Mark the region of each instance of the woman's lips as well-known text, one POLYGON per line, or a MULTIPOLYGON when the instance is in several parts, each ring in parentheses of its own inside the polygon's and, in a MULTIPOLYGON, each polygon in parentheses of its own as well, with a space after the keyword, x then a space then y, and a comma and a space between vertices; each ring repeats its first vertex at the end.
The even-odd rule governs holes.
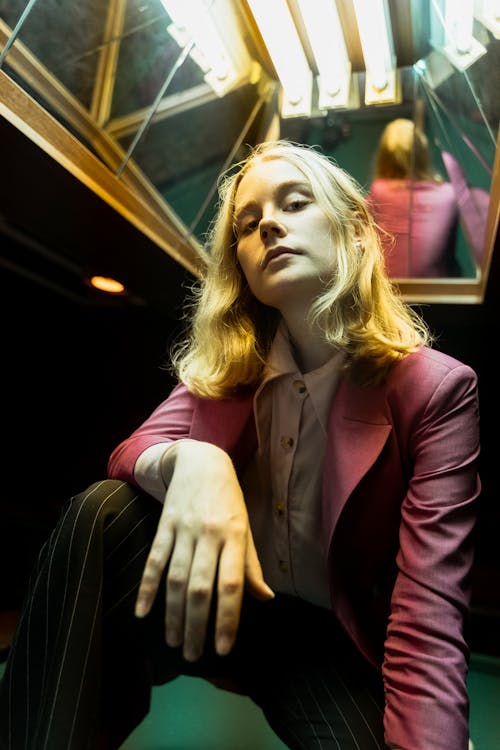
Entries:
POLYGON ((268 266, 271 261, 285 254, 298 254, 290 248, 282 246, 278 246, 267 251, 264 257, 264 261, 263 266, 264 269, 268 266))

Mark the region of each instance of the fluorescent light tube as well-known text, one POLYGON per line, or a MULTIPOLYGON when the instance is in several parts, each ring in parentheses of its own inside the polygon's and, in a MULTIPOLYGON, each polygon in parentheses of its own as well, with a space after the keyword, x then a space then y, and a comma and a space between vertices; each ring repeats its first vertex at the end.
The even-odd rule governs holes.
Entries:
POLYGON ((348 57, 342 28, 334 0, 297 0, 318 70, 318 105, 320 109, 327 109, 337 107, 346 107, 349 99, 351 65, 348 57))
POLYGON ((473 26, 473 0, 431 0, 431 42, 434 48, 448 59, 457 70, 464 71, 486 53, 486 48, 472 36, 473 26))
POLYGON ((474 15, 493 35, 496 39, 500 39, 500 0, 475 0, 474 5, 474 15))
POLYGON ((353 0, 365 65, 367 77, 374 89, 381 92, 390 84, 390 74, 394 72, 395 62, 393 51, 392 31, 390 27, 389 18, 385 0, 353 0))
POLYGON ((203 71, 205 79, 219 95, 225 93, 231 86, 237 78, 237 73, 231 60, 221 36, 204 0, 160 0, 173 23, 166 29, 182 49, 192 41, 194 45, 190 55, 203 71))
POLYGON ((297 31, 285 0, 247 0, 279 78, 283 90, 282 105, 282 116, 310 115, 311 109, 312 83, 312 73, 310 69, 297 31))
POLYGON ((445 13, 445 45, 451 47, 459 54, 467 54, 471 50, 473 38, 473 0, 446 0, 445 13))

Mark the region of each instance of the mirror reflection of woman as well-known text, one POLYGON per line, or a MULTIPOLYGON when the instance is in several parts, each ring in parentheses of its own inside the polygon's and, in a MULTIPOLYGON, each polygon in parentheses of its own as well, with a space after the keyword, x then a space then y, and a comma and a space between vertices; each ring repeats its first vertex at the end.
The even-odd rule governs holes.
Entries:
POLYGON ((434 278, 460 276, 461 270, 455 256, 456 237, 459 218, 456 195, 451 183, 445 181, 433 166, 427 138, 424 132, 409 119, 399 118, 390 122, 385 128, 380 139, 375 157, 374 175, 369 194, 370 202, 376 221, 380 228, 387 273, 392 278, 409 278, 413 277, 434 278))
MULTIPOLYGON (((468 742, 467 647, 464 631, 469 612, 473 536, 478 492, 478 404, 476 375, 470 367, 430 347, 431 337, 423 321, 401 301, 384 272, 378 232, 358 184, 317 150, 282 141, 262 144, 221 182, 221 202, 210 240, 207 273, 194 297, 189 333, 172 358, 180 382, 147 419, 111 453, 108 479, 94 484, 68 503, 37 564, 0 690, 0 744, 10 750, 117 748, 148 713, 151 687, 184 674, 205 677, 221 687, 248 694, 262 710, 273 730, 291 750, 466 750, 468 742)), ((165 745, 168 749, 168 710, 165 706, 165 745)))

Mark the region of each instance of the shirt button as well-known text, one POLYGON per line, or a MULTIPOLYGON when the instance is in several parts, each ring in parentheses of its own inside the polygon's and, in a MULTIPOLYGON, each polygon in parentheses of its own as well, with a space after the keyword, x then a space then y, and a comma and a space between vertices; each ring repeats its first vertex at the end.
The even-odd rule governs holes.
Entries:
POLYGON ((276 511, 279 517, 283 517, 285 511, 285 507, 284 503, 280 502, 279 501, 276 505, 276 511))
POLYGON ((296 391, 300 394, 302 394, 306 392, 306 386, 304 382, 300 380, 297 380, 293 381, 293 386, 296 391))
POLYGON ((288 570, 288 566, 285 560, 279 560, 278 565, 281 572, 286 573, 288 570))
POLYGON ((286 450, 292 448, 294 444, 294 441, 292 437, 288 436, 282 436, 280 440, 280 444, 282 448, 286 450))

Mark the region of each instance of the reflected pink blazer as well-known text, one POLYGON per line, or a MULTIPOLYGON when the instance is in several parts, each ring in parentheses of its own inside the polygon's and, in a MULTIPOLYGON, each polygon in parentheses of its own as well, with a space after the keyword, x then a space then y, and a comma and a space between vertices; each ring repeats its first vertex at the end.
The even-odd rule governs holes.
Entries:
POLYGON ((455 233, 458 220, 458 210, 455 192, 451 184, 447 182, 442 182, 377 179, 371 185, 369 199, 373 214, 379 226, 394 237, 394 243, 385 234, 380 235, 384 249, 386 270, 391 278, 423 277, 446 277, 451 274, 453 267, 455 233))
MULTIPOLYGON (((469 576, 473 558, 472 535, 480 486, 477 471, 479 436, 477 380, 473 369, 444 354, 424 347, 397 363, 384 384, 364 388, 342 379, 332 405, 323 471, 323 549, 327 561, 333 611, 360 651, 383 671, 386 694, 385 726, 387 738, 396 746, 410 750, 466 750, 468 737, 468 699, 466 685, 468 650, 462 630, 469 606, 469 576)), ((232 400, 209 400, 195 397, 181 383, 131 436, 118 445, 109 459, 109 476, 134 483, 134 465, 141 452, 152 444, 187 437, 217 444, 231 455, 238 471, 242 472, 256 447, 252 394, 232 400)))

